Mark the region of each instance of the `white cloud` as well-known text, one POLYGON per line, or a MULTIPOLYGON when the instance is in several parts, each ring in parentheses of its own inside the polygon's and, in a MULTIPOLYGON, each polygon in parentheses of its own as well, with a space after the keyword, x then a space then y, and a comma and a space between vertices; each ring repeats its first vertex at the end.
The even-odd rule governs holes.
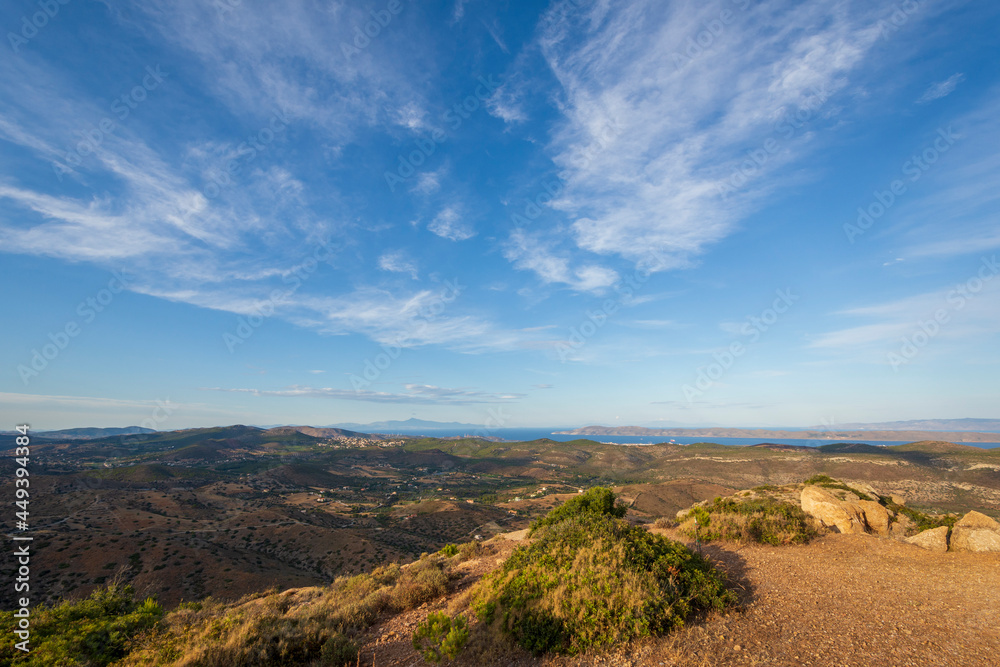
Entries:
POLYGON ((521 333, 500 329, 488 320, 458 312, 458 296, 449 288, 438 290, 425 290, 399 295, 373 288, 363 288, 349 294, 337 297, 302 296, 289 305, 287 318, 296 323, 332 335, 351 333, 363 334, 379 343, 407 348, 428 345, 442 345, 464 352, 478 352, 486 350, 513 349, 523 337, 521 333))
POLYGON ((680 328, 680 326, 677 322, 672 320, 652 319, 642 319, 622 323, 628 326, 643 329, 657 330, 674 329, 680 328))
POLYGON ((135 289, 142 293, 161 298, 242 315, 268 313, 273 305, 275 315, 302 327, 327 335, 361 334, 381 344, 410 348, 431 345, 440 345, 463 352, 469 353, 516 348, 524 337, 524 333, 503 329, 487 319, 459 312, 458 300, 461 296, 449 287, 395 293, 372 287, 363 287, 340 296, 328 296, 304 291, 290 292, 287 286, 282 289, 283 295, 277 302, 267 300, 270 289, 264 285, 259 288, 259 298, 248 295, 246 289, 225 288, 176 291, 172 292, 154 287, 135 289))
POLYGON ((469 0, 456 0, 454 6, 452 13, 452 18, 451 22, 454 23, 460 22, 464 18, 465 12, 465 7, 469 0))
POLYGON ((437 235, 448 240, 457 241, 467 240, 473 237, 475 233, 471 226, 465 219, 458 206, 454 205, 444 208, 428 225, 428 230, 437 235))
MULTIPOLYGON (((65 193, 48 194, 8 177, 0 181, 0 244, 5 252, 53 256, 72 261, 85 261, 111 270, 128 269, 130 290, 155 297, 243 315, 256 313, 271 303, 276 316, 328 334, 363 334, 376 340, 413 346, 439 344, 469 352, 517 347, 520 334, 501 330, 484 318, 444 311, 454 308, 443 301, 439 291, 426 289, 393 294, 365 286, 339 295, 329 289, 338 249, 330 239, 353 241, 338 224, 317 217, 309 207, 305 185, 274 150, 243 166, 238 182, 223 188, 212 197, 205 196, 202 177, 237 154, 238 132, 233 142, 197 140, 181 146, 176 159, 123 125, 65 179, 81 184, 101 183, 106 193, 98 196, 74 194, 88 189, 68 186, 65 193), (331 249, 330 264, 311 260, 331 249), (275 304, 270 296, 276 289, 284 295, 275 304)), ((0 79, 12 95, 0 100, 0 135, 46 161, 79 141, 73 130, 95 127, 109 110, 81 95, 52 69, 27 64, 25 73, 6 60, 0 61, 0 79)), ((448 207, 431 224, 432 231, 452 240, 471 238, 473 232, 454 207, 448 207)), ((416 262, 399 251, 383 253, 378 263, 381 269, 418 276, 416 262)), ((256 11, 243 6, 248 20, 262 30, 256 11)), ((234 13, 236 24, 223 40, 247 28, 234 13)), ((250 65, 261 63, 248 55, 250 65)))
POLYGON ((618 282, 619 276, 615 271, 598 265, 586 265, 572 270, 569 258, 557 255, 536 235, 531 235, 521 230, 513 232, 504 249, 504 255, 518 269, 534 271, 543 282, 565 284, 578 291, 602 292, 618 282))
POLYGON ((194 423, 208 424, 248 422, 254 416, 247 413, 226 410, 200 403, 172 401, 169 396, 151 400, 102 397, 9 393, 0 393, 0 416, 7 424, 21 424, 26 418, 32 421, 30 425, 34 431, 86 426, 144 426, 162 430, 181 427, 182 423, 189 427, 194 423))
POLYGON ((395 110, 395 122, 399 125, 407 128, 413 131, 418 131, 423 130, 426 126, 426 111, 420 106, 412 102, 407 102, 399 108, 395 110))
POLYGON ((956 73, 944 81, 933 84, 926 90, 916 102, 918 104, 925 104, 930 102, 950 95, 965 78, 964 73, 956 73))
POLYGON ((152 25, 166 41, 197 58, 203 86, 225 103, 237 117, 283 110, 293 120, 319 128, 337 147, 351 140, 356 129, 379 121, 407 128, 419 127, 425 114, 423 95, 411 68, 420 68, 410 42, 388 38, 388 30, 372 39, 378 43, 356 53, 345 54, 340 45, 354 43, 354 30, 372 19, 367 9, 354 3, 332 2, 321 8, 306 0, 291 0, 279 4, 204 3, 199 0, 133 0, 132 11, 145 17, 137 27, 148 31, 152 25))
MULTIPOLYGON (((66 186, 50 193, 41 190, 44 184, 16 172, 0 180, 0 241, 7 252, 54 256, 71 261, 84 261, 110 269, 126 266, 137 279, 136 289, 154 288, 180 294, 225 281, 251 281, 282 273, 301 260, 317 239, 330 237, 332 224, 316 220, 303 203, 303 184, 289 170, 274 162, 277 138, 269 148, 268 157, 246 161, 239 181, 208 194, 203 176, 235 156, 238 138, 231 142, 193 141, 177 150, 177 139, 171 135, 167 149, 142 135, 144 113, 154 117, 162 100, 176 95, 168 70, 162 83, 148 91, 148 99, 128 117, 87 150, 78 152, 80 159, 70 171, 58 170, 66 186)), ((44 166, 55 160, 67 165, 66 153, 77 152, 81 134, 89 133, 112 114, 106 102, 89 98, 57 71, 40 64, 25 65, 26 72, 12 68, 7 60, 0 62, 0 80, 11 95, 0 101, 0 134, 28 152, 44 166)))
POLYGON ((599 3, 550 23, 541 38, 542 52, 561 85, 565 118, 549 147, 566 183, 565 195, 555 205, 574 219, 573 230, 578 247, 599 254, 616 254, 661 270, 687 266, 709 245, 725 237, 766 192, 760 177, 803 155, 805 132, 788 140, 778 136, 779 149, 726 199, 721 198, 728 181, 747 158, 746 151, 758 148, 774 133, 782 114, 809 107, 816 118, 829 111, 818 99, 837 94, 879 35, 867 12, 825 3, 763 3, 741 12, 729 3, 662 3, 651 0, 619 4, 599 3), (726 6, 736 17, 701 55, 689 60, 683 46, 726 6))
POLYGON ((484 18, 480 22, 503 53, 507 54, 511 53, 500 33, 501 28, 496 22, 488 23, 484 18))
POLYGON ((230 388, 206 387, 201 390, 252 394, 256 396, 302 398, 323 398, 369 402, 438 405, 442 404, 459 405, 468 405, 488 403, 501 403, 515 401, 523 398, 523 394, 500 394, 467 389, 454 389, 422 384, 405 384, 406 393, 379 392, 368 390, 352 390, 324 387, 316 388, 308 386, 294 385, 280 390, 269 390, 249 388, 230 388))
POLYGON ((485 104, 490 114, 502 120, 508 124, 520 123, 529 119, 523 108, 523 104, 515 90, 512 83, 506 82, 498 88, 485 104))
MULTIPOLYGON (((993 94, 966 113, 941 128, 943 134, 955 137, 953 145, 921 176, 920 187, 896 204, 879 226, 904 246, 899 255, 905 260, 948 257, 978 254, 1000 247, 1000 235, 996 222, 1000 209, 1000 156, 994 148, 1000 140, 995 119, 1000 112, 1000 94, 994 89, 993 94)), ((941 134, 932 130, 923 141, 923 146, 930 146, 941 134)))
POLYGON ((379 257, 378 262, 379 268, 385 271, 409 274, 414 280, 418 279, 418 268, 416 262, 403 250, 387 251, 379 257))
POLYGON ((899 346, 903 337, 911 337, 919 331, 933 330, 934 346, 940 345, 944 341, 957 341, 1000 333, 1000 268, 995 257, 983 259, 978 266, 971 264, 968 277, 942 289, 882 303, 854 308, 838 313, 842 317, 868 319, 869 323, 828 332, 817 337, 810 343, 810 347, 847 351, 854 351, 872 347, 899 346))
POLYGON ((442 176, 446 173, 447 169, 443 167, 440 170, 434 171, 423 172, 418 175, 416 184, 411 191, 419 192, 423 194, 432 194, 440 190, 442 176))

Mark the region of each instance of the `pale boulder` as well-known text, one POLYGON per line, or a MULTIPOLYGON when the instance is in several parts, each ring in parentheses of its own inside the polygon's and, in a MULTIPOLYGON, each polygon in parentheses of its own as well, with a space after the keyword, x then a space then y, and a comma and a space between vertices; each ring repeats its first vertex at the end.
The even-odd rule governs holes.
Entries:
POLYGON ((956 523, 952 531, 951 544, 951 551, 978 552, 1000 552, 1000 523, 981 513, 975 511, 971 511, 956 523))
POLYGON ((948 550, 948 526, 943 526, 937 528, 926 530, 914 536, 905 539, 906 542, 931 551, 944 552, 948 550))
POLYGON ((854 503, 864 512, 865 520, 871 532, 880 536, 888 536, 890 533, 890 519, 889 514, 885 507, 874 501, 862 501, 854 503))
POLYGON ((847 534, 865 533, 867 526, 864 513, 860 508, 853 504, 843 502, 827 490, 817 486, 807 485, 801 492, 801 506, 803 511, 819 520, 824 526, 836 528, 839 532, 847 534))

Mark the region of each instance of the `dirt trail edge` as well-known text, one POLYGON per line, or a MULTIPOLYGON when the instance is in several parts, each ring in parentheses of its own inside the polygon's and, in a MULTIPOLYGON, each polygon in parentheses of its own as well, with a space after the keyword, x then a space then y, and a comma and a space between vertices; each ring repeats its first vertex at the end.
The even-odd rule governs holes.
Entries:
MULTIPOLYGON (((734 665, 827 665, 870 667, 1000 665, 1000 554, 934 553, 906 544, 865 535, 826 535, 805 546, 777 547, 754 545, 710 544, 702 550, 725 570, 741 591, 741 608, 696 619, 670 636, 641 642, 624 650, 597 655, 538 658, 517 650, 496 658, 496 665, 607 666, 672 665, 695 666, 734 665)), ((383 667, 424 665, 410 646, 409 635, 430 610, 447 609, 453 612, 462 609, 462 592, 509 553, 515 542, 505 540, 497 555, 469 565, 469 571, 449 598, 397 617, 372 630, 363 652, 361 664, 383 667)), ((687 543, 687 539, 670 530, 653 530, 687 543)), ((452 665, 483 664, 461 656, 452 665)))

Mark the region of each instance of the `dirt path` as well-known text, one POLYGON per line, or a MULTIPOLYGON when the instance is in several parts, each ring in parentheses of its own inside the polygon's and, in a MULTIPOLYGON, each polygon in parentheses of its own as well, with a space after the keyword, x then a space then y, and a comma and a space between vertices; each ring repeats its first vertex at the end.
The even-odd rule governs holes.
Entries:
POLYGON ((866 667, 899 667, 912 665, 983 666, 1000 664, 1000 554, 936 554, 906 544, 862 535, 828 535, 802 547, 713 547, 705 550, 746 587, 744 610, 694 624, 669 639, 641 647, 642 658, 625 664, 730 665, 835 665, 866 667))
MULTIPOLYGON (((694 621, 669 637, 643 642, 621 653, 572 658, 534 658, 518 651, 497 658, 497 665, 545 665, 565 667, 588 665, 679 665, 690 666, 739 665, 829 665, 862 667, 947 666, 1000 666, 1000 554, 938 554, 893 541, 854 535, 828 535, 802 547, 707 546, 704 553, 719 562, 742 588, 743 608, 694 621)), ((409 645, 409 632, 432 609, 447 607, 443 602, 392 620, 393 627, 381 627, 367 648, 377 648, 377 666, 424 664, 409 645)), ((476 578, 471 571, 463 589, 476 578)), ((461 659, 457 664, 484 664, 461 659)), ((484 563, 475 574, 493 565, 484 563)), ((453 611, 456 605, 455 595, 450 598, 453 611)))

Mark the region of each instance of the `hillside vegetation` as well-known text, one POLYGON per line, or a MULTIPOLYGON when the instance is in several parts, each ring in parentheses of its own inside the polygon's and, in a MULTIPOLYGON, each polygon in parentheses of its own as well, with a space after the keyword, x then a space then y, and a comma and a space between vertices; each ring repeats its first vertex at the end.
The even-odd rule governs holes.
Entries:
POLYGON ((692 539, 703 541, 722 540, 738 542, 751 542, 775 545, 806 543, 818 534, 816 527, 799 506, 783 500, 765 495, 756 497, 716 498, 712 503, 692 508, 680 527, 681 532, 692 539))
MULTIPOLYGON (((433 438, 391 439, 333 430, 233 426, 71 441, 38 440, 32 451, 32 569, 40 584, 32 589, 32 602, 53 606, 66 599, 83 600, 115 577, 170 609, 182 601, 212 598, 222 605, 265 590, 327 586, 337 578, 368 573, 388 563, 408 563, 449 543, 459 544, 523 530, 580 491, 596 485, 616 488, 627 507, 627 518, 634 523, 651 522, 698 503, 764 485, 782 488, 821 474, 843 482, 886 507, 894 531, 910 534, 954 519, 934 513, 964 513, 972 509, 1000 518, 1000 451, 930 441, 886 448, 849 442, 813 448, 770 445, 739 447, 716 444, 621 446, 589 441, 494 442, 473 438, 446 440, 433 438)), ((779 517, 781 507, 763 500, 760 507, 719 505, 696 537, 742 541, 795 541, 800 533, 793 516, 779 517)), ((0 475, 13 475, 13 440, 0 434, 0 447, 9 447, 0 460, 0 475)), ((16 594, 10 586, 0 590, 0 609, 16 609, 16 594)), ((9 553, 0 564, 11 565, 9 553)))
POLYGON ((131 648, 131 640, 138 634, 156 627, 164 614, 163 609, 151 598, 136 600, 132 587, 113 584, 95 591, 86 599, 76 602, 65 602, 51 608, 40 606, 31 611, 29 653, 15 649, 12 639, 18 621, 12 612, 0 612, 0 628, 5 640, 0 646, 0 664, 45 667, 104 666, 126 656, 131 648))
MULTIPOLYGON (((358 661, 360 638, 372 625, 446 595, 461 563, 490 555, 491 546, 473 542, 444 548, 405 566, 390 564, 365 574, 338 578, 329 586, 262 592, 229 604, 210 599, 182 604, 166 615, 154 599, 136 600, 130 587, 115 584, 98 590, 85 600, 34 611, 32 652, 24 656, 5 643, 0 655, 6 664, 31 666, 222 667, 304 665, 353 665, 358 661)), ((535 524, 535 540, 519 548, 473 590, 471 607, 480 621, 479 632, 495 630, 533 652, 574 653, 613 646, 680 627, 690 615, 700 610, 725 608, 736 600, 710 562, 681 545, 623 520, 624 508, 609 489, 598 487, 572 498, 535 524)), ((414 643, 429 658, 457 655, 468 637, 467 619, 434 612, 414 633, 414 643)), ((0 614, 0 624, 9 636, 16 622, 11 611, 0 614)))
POLYGON ((532 527, 538 538, 533 544, 518 548, 499 570, 485 578, 474 594, 474 609, 480 620, 499 629, 529 651, 575 654, 596 647, 609 647, 651 635, 663 634, 680 625, 696 610, 721 609, 735 601, 735 595, 726 589, 722 577, 709 562, 680 544, 623 521, 624 506, 616 506, 610 490, 597 487, 559 507, 532 527))

